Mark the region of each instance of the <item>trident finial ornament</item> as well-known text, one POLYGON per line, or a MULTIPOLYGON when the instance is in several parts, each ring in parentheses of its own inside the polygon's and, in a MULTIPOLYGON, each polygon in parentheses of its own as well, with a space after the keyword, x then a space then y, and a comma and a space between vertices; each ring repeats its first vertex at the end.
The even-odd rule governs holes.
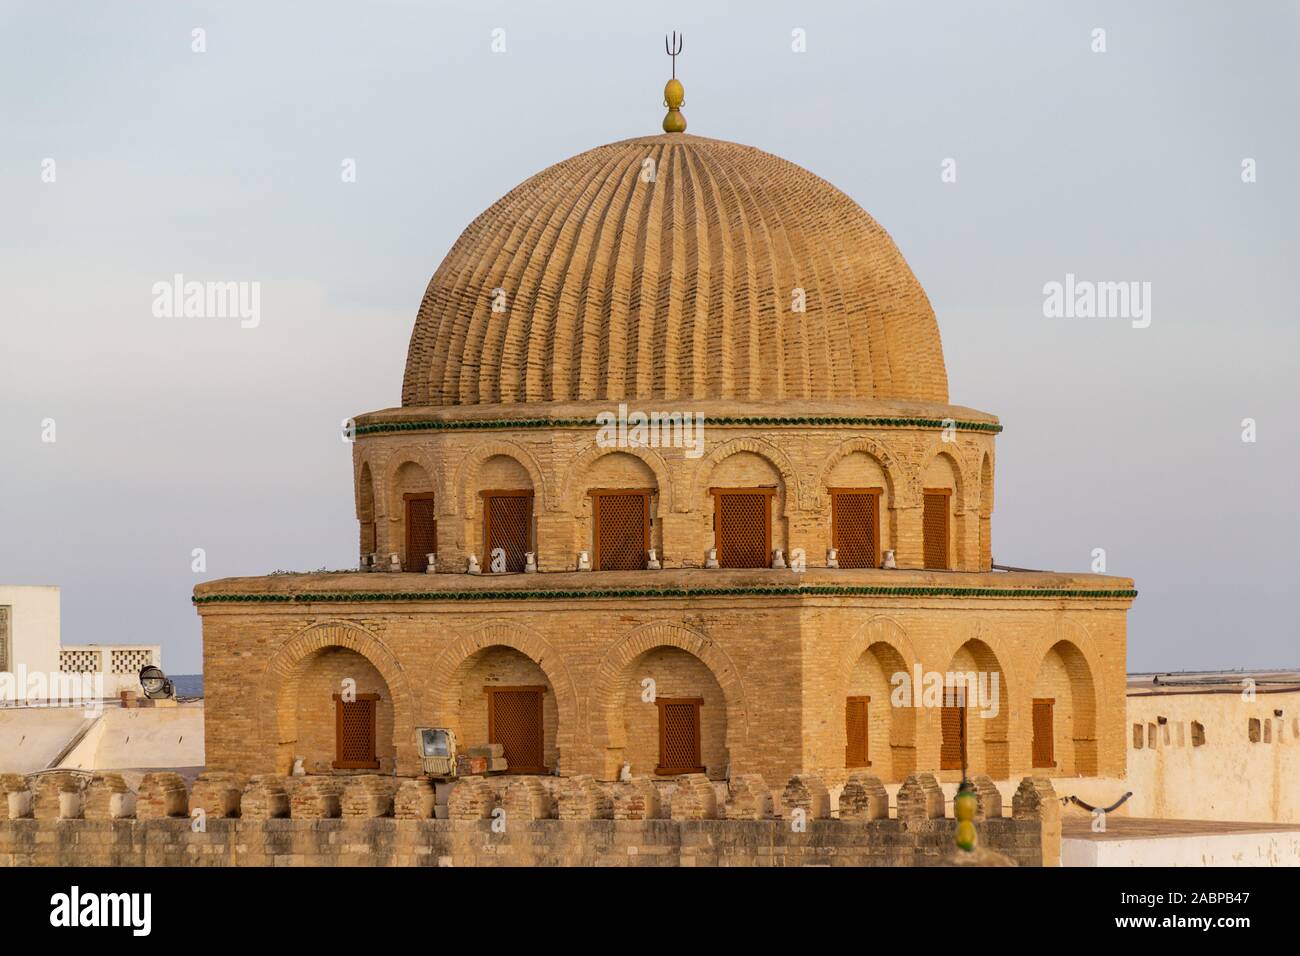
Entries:
POLYGON ((665 35, 665 50, 672 60, 672 77, 665 87, 664 98, 668 112, 663 121, 663 130, 669 133, 684 132, 686 128, 686 120, 680 110, 684 103, 684 87, 675 77, 675 59, 682 51, 684 36, 673 31, 671 39, 665 35))
POLYGON ((672 59, 672 78, 675 78, 675 60, 676 56, 681 54, 682 50, 682 42, 684 34, 680 38, 675 30, 672 34, 671 44, 668 35, 665 35, 665 48, 666 52, 672 59))

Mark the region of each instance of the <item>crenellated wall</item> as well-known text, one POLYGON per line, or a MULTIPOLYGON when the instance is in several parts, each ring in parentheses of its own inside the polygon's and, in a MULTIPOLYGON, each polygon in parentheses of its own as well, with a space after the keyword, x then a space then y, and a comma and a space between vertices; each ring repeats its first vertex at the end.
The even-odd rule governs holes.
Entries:
POLYGON ((727 790, 697 776, 680 778, 667 790, 644 779, 606 786, 582 776, 560 781, 531 778, 467 778, 450 787, 445 804, 437 805, 435 790, 427 781, 373 776, 280 778, 203 774, 190 794, 175 773, 147 774, 136 795, 114 774, 100 774, 90 782, 71 774, 0 778, 7 800, 0 815, 0 866, 329 866, 374 865, 455 866, 710 866, 795 866, 1060 865, 1060 808, 1047 779, 1023 779, 1007 817, 990 781, 976 780, 981 806, 976 822, 981 854, 966 857, 954 848, 955 820, 945 814, 944 795, 930 775, 911 776, 899 791, 893 818, 883 786, 871 775, 854 774, 833 808, 817 775, 800 775, 774 795, 754 776, 735 779, 727 790))

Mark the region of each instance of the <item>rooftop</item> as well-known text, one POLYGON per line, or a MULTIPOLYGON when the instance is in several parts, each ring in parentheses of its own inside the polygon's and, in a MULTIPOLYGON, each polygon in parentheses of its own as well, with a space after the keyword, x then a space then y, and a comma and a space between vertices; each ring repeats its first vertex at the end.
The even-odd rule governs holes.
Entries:
POLYGON ((1257 692, 1300 691, 1300 670, 1271 670, 1239 671, 1222 671, 1147 672, 1128 674, 1127 696, 1145 696, 1220 693, 1242 693, 1244 680, 1252 680, 1257 692))
POLYGON ((906 570, 810 568, 803 572, 767 569, 695 569, 648 571, 577 571, 528 574, 431 574, 351 571, 291 573, 221 579, 197 585, 195 603, 285 602, 405 600, 409 601, 466 600, 562 600, 647 597, 706 598, 717 596, 803 596, 1132 600, 1133 579, 1107 575, 1046 572, 957 572, 906 570))
POLYGON ((1106 816, 1106 830, 1099 832, 1092 830, 1093 819, 1089 816, 1073 813, 1062 817, 1062 838, 1095 841, 1111 841, 1197 837, 1254 833, 1290 832, 1300 830, 1300 823, 1239 822, 1150 818, 1139 818, 1113 814, 1106 816))

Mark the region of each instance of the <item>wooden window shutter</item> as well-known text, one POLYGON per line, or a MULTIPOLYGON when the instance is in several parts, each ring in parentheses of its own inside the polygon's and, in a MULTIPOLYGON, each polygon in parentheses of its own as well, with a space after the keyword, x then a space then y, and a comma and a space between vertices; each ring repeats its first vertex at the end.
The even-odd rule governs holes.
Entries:
POLYGON ((434 494, 407 494, 405 498, 406 511, 405 515, 406 529, 406 571, 424 572, 428 568, 427 554, 437 552, 437 525, 434 494))
POLYGON ((504 549, 505 557, 505 571, 510 572, 523 572, 526 561, 525 554, 532 550, 532 511, 533 497, 531 492, 483 492, 485 553, 482 567, 486 571, 491 571, 493 552, 498 548, 504 549))
POLYGON ((944 705, 941 709, 941 737, 940 770, 961 770, 965 762, 966 753, 965 742, 966 720, 966 707, 944 705))
POLYGON ((773 489, 749 489, 725 490, 712 489, 715 503, 714 516, 715 544, 718 551, 719 566, 726 568, 765 568, 770 566, 772 557, 771 530, 773 489))
POLYGON ((859 568, 878 567, 880 563, 879 505, 881 489, 831 489, 833 547, 838 550, 838 563, 840 568, 859 568))
POLYGON ((335 694, 336 720, 336 759, 333 765, 335 769, 378 769, 380 765, 376 755, 376 708, 378 700, 378 694, 357 694, 355 700, 345 702, 340 695, 335 694))
POLYGON ((544 762, 544 726, 543 695, 546 688, 539 686, 525 687, 496 687, 484 688, 488 695, 489 713, 488 742, 502 744, 509 772, 538 774, 547 772, 544 762))
POLYGON ((593 532, 594 566, 596 570, 634 570, 645 569, 648 562, 650 494, 644 491, 601 491, 592 493, 594 527, 593 532))
POLYGON ((845 768, 866 767, 870 766, 868 740, 869 696, 851 696, 846 699, 846 755, 845 768))
POLYGON ((1048 768, 1055 767, 1054 754, 1054 734, 1053 717, 1054 699, 1045 699, 1035 698, 1032 702, 1032 766, 1036 768, 1048 768))
POLYGON ((949 547, 949 520, 951 491, 945 490, 934 490, 926 489, 923 496, 923 514, 924 566, 928 569, 946 569, 950 568, 949 547))
POLYGON ((700 717, 702 698, 656 698, 659 714, 660 748, 659 764, 656 768, 656 775, 670 775, 705 772, 701 758, 701 722, 700 717))

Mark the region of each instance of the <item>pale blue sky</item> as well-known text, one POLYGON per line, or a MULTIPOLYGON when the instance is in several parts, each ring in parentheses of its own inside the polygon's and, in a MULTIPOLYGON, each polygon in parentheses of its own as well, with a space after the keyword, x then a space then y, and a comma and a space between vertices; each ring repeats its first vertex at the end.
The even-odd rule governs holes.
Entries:
POLYGON ((658 130, 667 67, 661 35, 676 27, 687 37, 680 65, 691 132, 755 145, 803 165, 845 190, 889 229, 935 304, 955 401, 1001 415, 993 550, 1000 564, 1086 571, 1096 546, 1142 591, 1130 615, 1129 669, 1300 666, 1292 615, 1297 472, 1297 263, 1300 259, 1300 5, 1293 2, 944 3, 190 3, 184 2, 2 3, 0 15, 0 581, 62 585, 65 642, 161 642, 168 670, 197 670, 201 630, 188 598, 197 578, 351 565, 357 550, 348 447, 336 438, 341 418, 398 403, 406 343, 425 284, 460 229, 529 174, 592 146, 658 130), (1071 272, 1084 279, 1152 282, 1152 327, 1138 331, 1123 320, 1043 318, 1042 286, 1071 272), (153 318, 151 286, 173 276, 262 282, 262 322, 153 318), (208 574, 190 572, 193 547, 207 549, 208 574), (1240 441, 1242 418, 1258 419, 1258 443, 1240 441), (1241 183, 1242 158, 1257 159, 1258 183, 1241 183), (807 53, 790 52, 791 29, 807 30, 807 53), (339 181, 344 157, 357 159, 358 182, 339 181), (1090 52, 1092 28, 1107 30, 1107 53, 1090 52), (192 28, 207 30, 207 53, 191 53, 192 28), (957 159, 958 182, 939 181, 944 158, 957 159), (45 417, 57 420, 57 443, 40 442, 45 417), (506 30, 506 53, 490 52, 495 27, 506 30), (56 160, 56 182, 41 182, 44 158, 56 160))

